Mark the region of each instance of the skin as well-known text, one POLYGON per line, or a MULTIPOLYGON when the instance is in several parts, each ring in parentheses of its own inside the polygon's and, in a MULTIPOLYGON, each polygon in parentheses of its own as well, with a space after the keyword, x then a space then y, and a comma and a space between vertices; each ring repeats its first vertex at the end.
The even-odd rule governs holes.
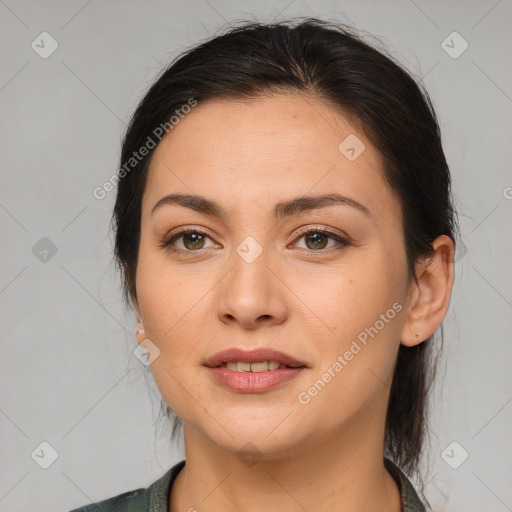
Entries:
POLYGON ((383 465, 384 424, 395 360, 400 343, 413 347, 435 332, 447 312, 453 280, 453 242, 444 235, 435 240, 433 257, 416 263, 417 282, 408 276, 399 199, 383 178, 380 155, 358 128, 339 112, 316 98, 295 94, 265 96, 253 101, 216 100, 197 105, 155 149, 142 202, 141 234, 134 303, 145 330, 136 336, 139 343, 148 338, 160 352, 150 367, 163 398, 184 422, 186 464, 172 488, 169 511, 258 511, 279 510, 319 512, 328 510, 398 512, 401 508, 398 487, 383 465), (271 347, 291 355, 309 365, 298 377, 263 393, 241 394, 217 384, 202 363, 218 351, 232 347, 247 349, 271 347), (397 302, 403 307, 307 405, 296 398, 323 375, 364 329, 371 326, 397 302), (275 203, 300 196, 338 192, 365 205, 369 214, 347 205, 335 205, 275 221, 269 215, 275 203), (169 193, 197 194, 216 201, 231 214, 224 220, 182 206, 168 205, 152 210, 156 203, 169 193), (209 235, 201 244, 187 236, 174 241, 175 252, 161 244, 180 227, 199 227, 209 235), (323 228, 351 240, 345 247, 330 238, 316 240, 297 234, 299 227, 323 228), (337 147, 351 133, 366 145, 357 160, 349 161, 337 147), (248 235, 254 238, 263 250, 253 263, 246 262, 235 250, 248 235), (248 467, 237 455, 249 441, 259 461, 248 467))

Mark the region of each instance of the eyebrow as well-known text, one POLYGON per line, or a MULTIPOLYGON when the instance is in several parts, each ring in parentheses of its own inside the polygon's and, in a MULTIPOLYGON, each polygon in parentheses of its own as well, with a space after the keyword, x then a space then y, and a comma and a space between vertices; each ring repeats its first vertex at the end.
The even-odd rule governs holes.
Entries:
MULTIPOLYGON (((371 215, 369 209, 358 201, 344 196, 340 194, 331 193, 322 195, 312 196, 299 196, 290 200, 278 202, 274 207, 272 211, 272 219, 277 220, 304 212, 336 205, 348 206, 360 211, 369 216, 371 215)), ((199 195, 183 194, 171 194, 163 197, 152 207, 151 216, 159 208, 165 205, 177 205, 189 208, 195 211, 220 218, 225 219, 229 217, 229 213, 220 205, 215 201, 199 195)))

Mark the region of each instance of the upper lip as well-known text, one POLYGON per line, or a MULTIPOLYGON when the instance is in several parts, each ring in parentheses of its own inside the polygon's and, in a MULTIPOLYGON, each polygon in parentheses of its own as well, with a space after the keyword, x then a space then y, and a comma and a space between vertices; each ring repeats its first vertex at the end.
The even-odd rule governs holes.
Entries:
POLYGON ((269 348, 260 348, 252 350, 245 350, 237 348, 229 348, 215 354, 206 360, 204 365, 211 368, 217 367, 224 363, 233 362, 245 362, 249 363, 273 360, 291 367, 307 367, 306 364, 285 353, 269 348))

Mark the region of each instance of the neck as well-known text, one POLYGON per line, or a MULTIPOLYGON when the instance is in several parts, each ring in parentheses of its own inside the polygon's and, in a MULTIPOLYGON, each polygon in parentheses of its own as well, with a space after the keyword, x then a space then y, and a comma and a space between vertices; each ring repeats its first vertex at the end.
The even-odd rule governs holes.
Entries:
POLYGON ((401 500, 397 485, 383 465, 383 437, 374 435, 375 431, 349 427, 341 434, 337 432, 303 443, 301 447, 272 457, 263 454, 258 461, 241 462, 236 452, 225 450, 194 429, 185 424, 185 450, 186 464, 176 479, 171 492, 170 512, 189 511, 212 512, 222 510, 226 512, 243 510, 247 512, 261 512, 271 510, 292 510, 314 512, 341 510, 345 512, 401 512, 401 500))

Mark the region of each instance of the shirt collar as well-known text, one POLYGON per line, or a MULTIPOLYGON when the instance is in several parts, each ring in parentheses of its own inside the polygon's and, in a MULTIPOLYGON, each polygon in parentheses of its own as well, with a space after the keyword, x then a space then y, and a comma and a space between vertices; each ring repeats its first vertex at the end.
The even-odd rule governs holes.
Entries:
MULTIPOLYGON (((185 465, 186 460, 182 460, 169 469, 160 479, 156 481, 147 489, 149 496, 149 507, 148 512, 168 512, 169 508, 169 503, 170 491, 175 480, 178 474, 185 465)), ((420 499, 412 484, 400 468, 389 459, 385 458, 384 463, 385 467, 397 483, 399 489, 402 502, 402 512, 426 512, 425 506, 420 499)))
POLYGON ((395 481, 399 489, 402 502, 402 507, 401 512, 426 512, 425 506, 420 499, 415 489, 410 481, 400 468, 389 459, 384 458, 384 465, 395 481))

